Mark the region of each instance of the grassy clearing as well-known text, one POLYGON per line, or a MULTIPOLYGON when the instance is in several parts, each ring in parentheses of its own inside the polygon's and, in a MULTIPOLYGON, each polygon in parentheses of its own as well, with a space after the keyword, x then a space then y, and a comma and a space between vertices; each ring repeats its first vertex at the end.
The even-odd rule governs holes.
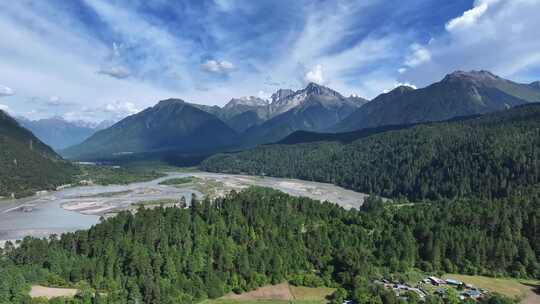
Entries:
POLYGON ((53 288, 37 285, 33 285, 29 294, 31 298, 43 298, 50 299, 58 297, 72 297, 76 295, 78 291, 77 289, 69 288, 53 288))
POLYGON ((136 182, 143 182, 153 180, 165 176, 163 173, 153 170, 146 170, 129 168, 106 166, 84 165, 79 165, 81 172, 77 179, 81 181, 83 180, 90 181, 100 185, 124 184, 128 184, 136 182))
POLYGON ((456 279, 466 283, 471 284, 477 287, 486 289, 492 292, 499 293, 506 296, 511 297, 523 297, 527 295, 531 291, 531 287, 524 284, 535 285, 539 285, 540 282, 528 281, 522 281, 515 279, 499 278, 495 278, 480 276, 475 276, 452 274, 448 274, 443 276, 444 279, 451 278, 456 279))
POLYGON ((315 304, 326 303, 321 300, 241 300, 219 299, 215 300, 206 300, 200 303, 203 304, 282 304, 286 303, 299 304, 315 304))
POLYGON ((327 303, 326 297, 334 292, 335 289, 323 287, 319 288, 299 287, 289 285, 285 283, 283 284, 261 287, 263 288, 241 295, 245 298, 239 299, 229 299, 230 296, 226 296, 220 299, 208 300, 203 301, 202 304, 280 304, 284 303, 301 304, 322 304, 327 303), (262 293, 271 294, 275 287, 275 296, 282 297, 284 292, 283 287, 289 294, 290 299, 258 299, 255 297, 260 297, 262 293))
POLYGON ((155 160, 136 160, 138 161, 126 162, 117 162, 116 164, 120 165, 126 168, 138 170, 154 170, 162 172, 193 172, 198 170, 196 166, 177 166, 163 161, 155 160))
POLYGON ((167 185, 179 187, 181 188, 187 186, 198 191, 204 195, 204 197, 213 198, 222 195, 232 189, 227 189, 222 182, 211 179, 195 177, 196 176, 188 176, 186 177, 173 178, 162 181, 158 184, 163 185, 167 185))
POLYGON ((329 288, 325 287, 315 288, 304 287, 290 286, 291 292, 293 296, 296 301, 308 301, 314 303, 327 303, 326 298, 336 290, 333 288, 329 288))
POLYGON ((196 190, 202 193, 205 197, 214 198, 225 192, 229 190, 225 186, 222 182, 210 179, 199 179, 199 181, 195 183, 195 190, 196 190))
POLYGON ((286 303, 290 303, 290 301, 282 300, 237 300, 221 299, 218 299, 214 300, 206 300, 200 303, 203 304, 275 304, 286 303))
POLYGON ((167 167, 163 167, 162 166, 161 171, 173 172, 190 173, 197 172, 201 171, 197 168, 199 167, 181 167, 169 166, 167 167))
POLYGON ((178 200, 172 199, 157 199, 159 200, 155 200, 143 201, 132 204, 132 206, 137 207, 137 208, 141 206, 149 207, 154 206, 159 206, 161 205, 166 206, 174 204, 178 202, 178 200))
POLYGON ((184 177, 168 179, 163 181, 158 184, 162 185, 180 185, 187 184, 199 181, 200 179, 196 177, 192 176, 187 176, 189 177, 184 177))

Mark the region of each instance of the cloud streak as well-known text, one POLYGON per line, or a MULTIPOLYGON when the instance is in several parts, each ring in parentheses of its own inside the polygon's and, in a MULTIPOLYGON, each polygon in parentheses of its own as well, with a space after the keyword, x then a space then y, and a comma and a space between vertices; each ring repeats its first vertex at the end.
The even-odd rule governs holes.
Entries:
POLYGON ((383 0, 359 1, 260 0, 140 1, 119 0, 115 2, 100 0, 64 1, 62 0, 0 2, 0 28, 4 29, 0 49, 0 83, 16 86, 17 94, 1 100, 13 112, 44 116, 56 114, 99 121, 103 119, 120 117, 155 104, 160 99, 176 97, 198 103, 222 105, 233 97, 248 96, 266 96, 279 88, 298 89, 311 81, 327 85, 347 95, 354 94, 371 98, 399 83, 410 83, 421 86, 436 80, 454 69, 489 69, 515 79, 535 79, 540 68, 540 47, 535 30, 540 24, 533 13, 539 10, 538 1, 478 0, 435 1, 425 0, 402 3, 389 3, 383 0), (49 101, 50 96, 62 96, 57 102, 49 101), (30 102, 31 97, 38 97, 41 103, 30 102))
POLYGON ((204 71, 212 73, 226 74, 232 72, 235 68, 235 66, 230 62, 225 60, 221 61, 213 60, 208 60, 201 64, 201 67, 204 71))
POLYGON ((110 66, 108 67, 103 67, 97 72, 100 74, 107 75, 111 77, 119 79, 123 79, 128 77, 132 74, 130 72, 127 68, 120 66, 110 66))

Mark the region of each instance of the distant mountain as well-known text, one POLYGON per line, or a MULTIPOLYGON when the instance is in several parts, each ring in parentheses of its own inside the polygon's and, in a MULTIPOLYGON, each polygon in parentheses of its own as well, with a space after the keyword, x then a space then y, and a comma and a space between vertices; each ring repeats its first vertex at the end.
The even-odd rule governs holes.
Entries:
POLYGON ((530 82, 529 86, 532 87, 532 88, 540 91, 540 81, 536 81, 531 83, 530 82))
POLYGON ((311 82, 306 88, 293 92, 285 90, 281 90, 274 94, 270 106, 270 119, 261 124, 246 131, 245 140, 248 144, 266 143, 278 141, 292 133, 299 130, 314 131, 319 131, 324 130, 336 124, 344 119, 368 101, 356 97, 348 98, 331 89, 311 82))
POLYGON ((243 132, 252 127, 259 125, 270 117, 270 107, 269 102, 263 99, 251 96, 249 97, 235 98, 230 100, 222 109, 220 116, 229 126, 239 132, 243 132))
POLYGON ((30 120, 19 117, 17 119, 21 125, 28 129, 42 141, 56 150, 59 150, 82 142, 96 132, 96 128, 99 124, 91 124, 83 121, 77 122, 71 122, 67 121, 61 117, 54 117, 46 119, 34 120, 30 120))
POLYGON ((79 127, 87 128, 92 129, 96 131, 100 130, 105 129, 111 126, 116 122, 112 120, 104 120, 100 122, 96 122, 81 120, 76 120, 74 121, 68 121, 71 123, 79 127))
POLYGON ((24 128, 13 118, 6 113, 0 110, 0 196, 9 196, 13 194, 18 196, 31 194, 38 190, 51 189, 63 184, 70 182, 73 175, 76 171, 75 167, 65 161, 48 146, 41 141, 28 130, 24 128))
POLYGON ((173 151, 181 153, 205 153, 219 150, 234 144, 237 139, 237 133, 217 117, 193 105, 178 99, 167 99, 160 102, 156 105, 141 112, 126 118, 107 129, 99 131, 81 144, 66 149, 61 153, 69 158, 80 159, 96 159, 105 158, 117 155, 126 155, 140 153, 163 153, 173 151))
POLYGON ((285 112, 291 109, 298 104, 295 105, 294 98, 289 98, 297 92, 289 89, 280 89, 271 96, 271 107, 270 105, 272 116, 275 116, 285 112))
POLYGON ((232 128, 238 132, 242 133, 251 128, 259 125, 264 123, 265 119, 260 117, 255 111, 247 111, 236 115, 226 120, 226 123, 232 128))
POLYGON ((415 90, 407 87, 399 87, 388 93, 382 94, 356 111, 347 118, 328 130, 335 132, 343 132, 386 125, 398 125, 432 121, 442 121, 455 117, 486 113, 532 102, 540 102, 540 90, 535 89, 534 84, 520 84, 504 79, 486 71, 477 71, 465 72, 459 71, 448 75, 441 81, 424 88, 415 90))
POLYGON ((218 117, 230 127, 240 133, 268 119, 270 110, 268 101, 250 95, 249 97, 233 98, 224 107, 195 104, 190 104, 199 109, 218 117))
POLYGON ((205 105, 193 103, 186 103, 189 104, 189 105, 201 110, 218 117, 221 117, 222 113, 222 108, 218 107, 220 106, 215 106, 205 105))
POLYGON ((273 104, 277 104, 279 101, 280 100, 284 99, 289 96, 295 93, 296 92, 290 89, 280 89, 274 93, 271 97, 271 101, 273 104))
POLYGON ((249 111, 253 111, 257 113, 260 117, 265 118, 269 116, 269 111, 268 109, 269 105, 269 101, 257 97, 249 96, 250 97, 235 98, 231 99, 223 108, 224 116, 229 117, 233 117, 239 114, 249 111))

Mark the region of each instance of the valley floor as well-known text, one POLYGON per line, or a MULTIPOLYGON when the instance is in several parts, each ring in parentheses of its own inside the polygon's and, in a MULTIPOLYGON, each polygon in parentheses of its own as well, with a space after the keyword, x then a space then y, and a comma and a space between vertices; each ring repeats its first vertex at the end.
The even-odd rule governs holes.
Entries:
POLYGON ((134 210, 142 204, 149 208, 163 204, 167 206, 179 203, 182 197, 189 203, 193 195, 199 198, 208 197, 213 198, 224 195, 233 190, 239 191, 252 186, 269 187, 294 196, 300 196, 335 203, 347 209, 360 207, 368 195, 349 190, 330 184, 321 183, 291 179, 212 173, 196 171, 180 171, 178 172, 168 172, 166 176, 150 181, 134 183, 123 185, 98 185, 74 187, 46 193, 0 204, 0 241, 5 240, 21 239, 27 235, 39 237, 44 237, 52 233, 59 234, 65 232, 88 228, 98 222, 100 216, 111 216, 123 210, 134 210))

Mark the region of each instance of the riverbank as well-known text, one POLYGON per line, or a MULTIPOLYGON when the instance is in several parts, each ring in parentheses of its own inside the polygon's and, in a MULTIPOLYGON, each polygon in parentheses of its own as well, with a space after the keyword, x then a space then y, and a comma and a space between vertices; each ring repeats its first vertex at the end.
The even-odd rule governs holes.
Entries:
POLYGON ((146 206, 158 206, 160 202, 166 201, 168 206, 173 205, 189 205, 193 196, 201 199, 205 197, 213 198, 225 195, 231 191, 240 191, 251 186, 269 187, 296 196, 303 196, 317 200, 335 203, 347 209, 360 207, 368 195, 348 190, 329 184, 289 179, 240 175, 220 174, 197 171, 182 172, 166 172, 165 176, 150 181, 134 183, 123 185, 112 185, 104 186, 98 185, 71 187, 26 198, 11 201, 0 204, 0 240, 15 239, 20 239, 27 235, 38 237, 45 237, 51 234, 58 234, 87 228, 99 222, 99 218, 113 216, 122 210, 134 210, 142 204, 146 206), (184 182, 178 184, 173 181, 176 179, 184 182))

